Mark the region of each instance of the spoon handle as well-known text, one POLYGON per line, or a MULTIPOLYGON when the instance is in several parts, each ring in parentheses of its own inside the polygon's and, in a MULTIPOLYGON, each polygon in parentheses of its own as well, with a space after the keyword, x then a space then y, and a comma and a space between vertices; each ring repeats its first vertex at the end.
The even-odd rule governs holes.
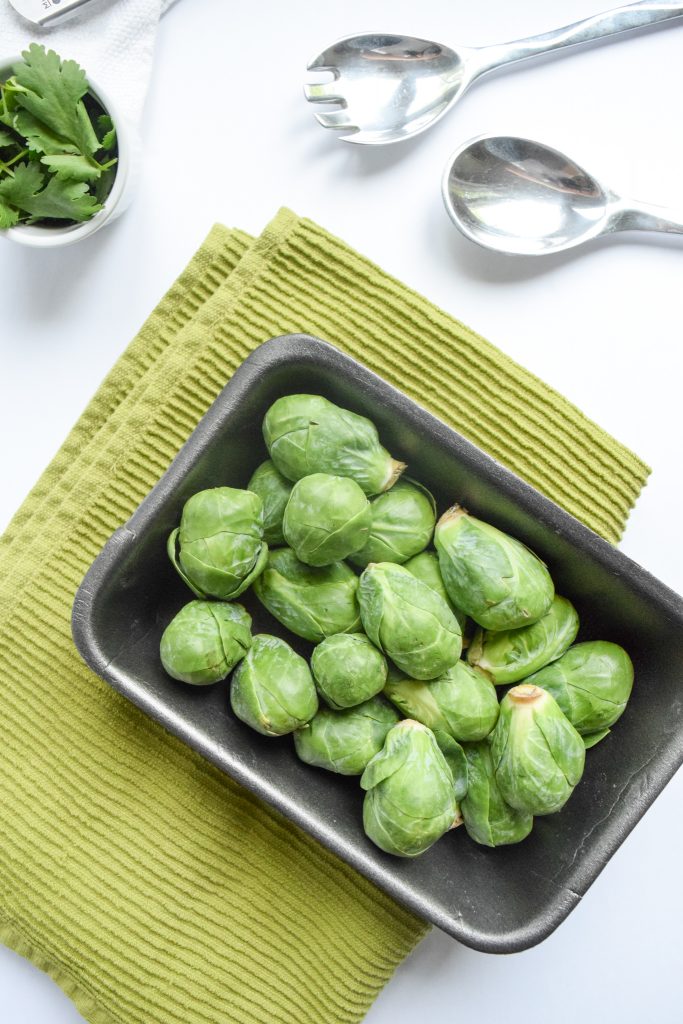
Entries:
POLYGON ((630 200, 626 206, 617 214, 613 222, 613 229, 618 231, 635 230, 653 231, 678 234, 683 234, 683 216, 675 218, 667 208, 630 200))
POLYGON ((478 74, 482 74, 506 64, 521 61, 573 46, 678 18, 683 16, 683 3, 670 3, 641 0, 641 1, 600 13, 570 25, 526 39, 475 49, 479 62, 478 74))

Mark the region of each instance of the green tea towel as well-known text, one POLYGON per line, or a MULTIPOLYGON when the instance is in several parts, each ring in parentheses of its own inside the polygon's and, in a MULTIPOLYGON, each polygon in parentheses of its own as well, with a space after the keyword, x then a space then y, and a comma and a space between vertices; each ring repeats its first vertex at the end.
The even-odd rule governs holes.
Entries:
POLYGON ((117 363, 0 541, 0 939, 54 976, 92 1024, 349 1024, 360 1020, 399 962, 425 933, 426 926, 342 862, 183 745, 88 671, 74 649, 70 633, 71 602, 84 573, 110 534, 124 522, 162 473, 235 368, 263 339, 289 332, 309 332, 337 344, 445 420, 604 536, 616 542, 648 471, 642 463, 557 394, 483 340, 310 222, 283 210, 258 239, 217 226, 117 363))

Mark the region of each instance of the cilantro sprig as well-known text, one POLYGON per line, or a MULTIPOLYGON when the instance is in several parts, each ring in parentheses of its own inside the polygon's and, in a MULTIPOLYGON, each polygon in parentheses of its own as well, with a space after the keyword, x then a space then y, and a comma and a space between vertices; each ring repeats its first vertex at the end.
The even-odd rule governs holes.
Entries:
POLYGON ((63 60, 53 51, 34 43, 22 55, 23 60, 13 66, 13 75, 0 85, 0 230, 19 224, 45 221, 74 223, 88 220, 100 209, 112 186, 116 171, 116 131, 110 118, 90 94, 86 74, 74 60, 63 60))

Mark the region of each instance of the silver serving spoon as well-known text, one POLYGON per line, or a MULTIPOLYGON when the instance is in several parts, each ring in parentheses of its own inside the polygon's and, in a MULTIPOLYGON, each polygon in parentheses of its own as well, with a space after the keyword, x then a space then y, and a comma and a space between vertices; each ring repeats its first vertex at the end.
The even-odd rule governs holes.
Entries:
POLYGON ((482 136, 467 142, 456 151, 447 164, 442 183, 443 198, 450 217, 464 235, 486 248, 516 255, 542 255, 566 250, 603 235, 630 230, 658 231, 683 234, 683 217, 675 218, 665 209, 620 197, 563 154, 546 145, 526 139, 506 136, 482 136))
POLYGON ((586 19, 565 27, 530 38, 488 47, 451 49, 432 41, 400 35, 368 34, 345 37, 315 57, 307 67, 310 72, 333 72, 335 81, 304 86, 306 97, 310 102, 343 104, 342 109, 316 114, 317 120, 325 127, 349 132, 344 141, 373 145, 394 143, 417 135, 440 119, 479 77, 504 65, 557 51, 568 47, 681 17, 683 13, 683 4, 643 0, 586 19))

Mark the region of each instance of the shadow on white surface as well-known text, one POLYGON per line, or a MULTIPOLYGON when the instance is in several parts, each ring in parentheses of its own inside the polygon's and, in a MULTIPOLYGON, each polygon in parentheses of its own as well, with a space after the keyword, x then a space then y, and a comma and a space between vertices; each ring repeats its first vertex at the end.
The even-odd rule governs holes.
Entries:
POLYGON ((51 978, 29 962, 12 951, 0 945, 0 989, 2 1004, 0 1011, 0 1019, 3 1024, 74 1024, 84 1024, 84 1020, 72 1003, 51 978))

